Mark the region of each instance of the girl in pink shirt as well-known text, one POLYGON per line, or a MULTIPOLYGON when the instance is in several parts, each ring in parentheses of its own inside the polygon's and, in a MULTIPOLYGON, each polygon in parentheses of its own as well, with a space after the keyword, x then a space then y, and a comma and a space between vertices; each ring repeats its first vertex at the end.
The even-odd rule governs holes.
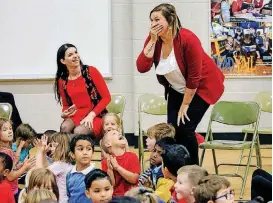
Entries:
POLYGON ((37 157, 36 166, 38 168, 46 167, 47 166, 46 153, 49 149, 51 152, 51 157, 53 161, 53 163, 52 164, 48 166, 48 169, 53 172, 56 177, 56 181, 59 189, 59 201, 60 203, 64 203, 68 202, 67 192, 66 187, 66 176, 69 171, 71 171, 72 167, 69 156, 69 148, 70 144, 69 139, 69 135, 68 133, 64 133, 56 132, 58 133, 54 133, 48 143, 48 137, 46 136, 42 136, 41 140, 37 140, 36 142, 36 146, 38 150, 37 152, 36 159, 37 157))

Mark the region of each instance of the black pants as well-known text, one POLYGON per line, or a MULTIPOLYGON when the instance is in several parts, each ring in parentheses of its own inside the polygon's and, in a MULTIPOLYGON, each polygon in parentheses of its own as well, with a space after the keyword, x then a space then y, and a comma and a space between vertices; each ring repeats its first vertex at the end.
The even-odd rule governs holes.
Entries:
POLYGON ((175 127, 176 131, 175 138, 178 144, 184 145, 188 150, 190 154, 191 158, 191 164, 195 164, 199 165, 198 149, 198 145, 197 140, 195 135, 195 131, 202 118, 209 107, 209 104, 204 101, 201 97, 196 94, 193 98, 191 103, 188 109, 187 114, 190 120, 185 119, 185 125, 180 120, 180 124, 181 125, 177 126, 177 118, 179 110, 183 100, 184 95, 176 91, 172 88, 170 88, 168 98, 168 123, 171 123, 175 127))
POLYGON ((253 199, 258 196, 260 196, 264 198, 264 202, 267 202, 272 200, 272 175, 261 169, 258 169, 253 172, 251 184, 251 199, 253 199))
POLYGON ((10 103, 12 106, 13 110, 12 112, 11 119, 13 123, 13 130, 15 130, 22 122, 22 121, 19 114, 18 110, 15 104, 14 96, 10 93, 6 92, 0 92, 0 102, 3 103, 10 103))

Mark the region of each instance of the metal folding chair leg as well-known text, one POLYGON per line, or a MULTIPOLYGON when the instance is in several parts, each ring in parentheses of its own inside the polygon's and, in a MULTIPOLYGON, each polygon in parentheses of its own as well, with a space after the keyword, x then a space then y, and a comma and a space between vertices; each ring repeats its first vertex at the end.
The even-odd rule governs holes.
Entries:
MULTIPOLYGON (((241 164, 242 160, 244 156, 243 157, 244 151, 243 149, 242 152, 241 152, 238 164, 235 174, 238 175, 239 168, 241 164)), ((248 134, 246 131, 243 141, 246 141, 248 134)))
POLYGON ((138 140, 139 156, 139 161, 141 168, 141 172, 143 172, 144 168, 144 153, 143 138, 141 131, 139 134, 138 140))
POLYGON ((250 153, 249 154, 246 168, 245 173, 243 179, 242 188, 240 193, 240 197, 238 198, 242 199, 243 197, 244 192, 247 179, 248 174, 251 161, 253 149, 254 147, 254 146, 253 144, 250 150, 250 153))
POLYGON ((261 150, 260 143, 259 134, 257 137, 257 141, 256 156, 257 156, 256 159, 259 160, 259 164, 258 167, 261 168, 262 168, 262 161, 261 150))
POLYGON ((200 166, 202 166, 205 154, 205 149, 203 149, 202 152, 200 162, 200 166))
POLYGON ((218 169, 216 159, 215 151, 216 150, 212 149, 213 160, 214 162, 215 172, 218 176, 219 172, 218 174, 218 169))

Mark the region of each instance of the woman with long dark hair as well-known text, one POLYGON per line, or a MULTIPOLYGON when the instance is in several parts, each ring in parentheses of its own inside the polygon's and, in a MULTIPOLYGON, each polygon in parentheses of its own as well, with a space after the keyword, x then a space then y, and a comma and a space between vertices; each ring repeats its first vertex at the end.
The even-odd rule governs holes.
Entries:
POLYGON ((178 143, 186 146, 191 156, 192 164, 198 164, 198 145, 195 135, 195 131, 203 116, 211 104, 213 104, 220 98, 224 91, 224 77, 221 71, 213 61, 204 51, 199 40, 193 32, 182 27, 174 6, 170 4, 160 4, 153 9, 150 13, 151 26, 149 35, 146 41, 143 49, 138 58, 136 63, 138 71, 142 73, 148 72, 154 63, 158 80, 165 88, 165 97, 168 101, 167 117, 168 123, 171 123, 176 129, 176 133, 175 138, 178 143))
POLYGON ((77 134, 92 134, 96 136, 100 135, 102 124, 102 117, 106 112, 106 106, 111 102, 111 97, 107 86, 100 72, 94 66, 83 65, 76 47, 71 44, 64 44, 59 49, 57 53, 57 64, 58 68, 56 73, 54 89, 57 101, 62 104, 62 113, 61 117, 64 119, 59 131, 77 134))

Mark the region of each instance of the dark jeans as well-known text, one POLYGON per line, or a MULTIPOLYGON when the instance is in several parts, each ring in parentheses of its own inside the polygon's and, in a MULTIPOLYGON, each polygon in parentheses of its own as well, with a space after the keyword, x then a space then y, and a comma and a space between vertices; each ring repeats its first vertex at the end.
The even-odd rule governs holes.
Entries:
POLYGON ((13 123, 13 130, 17 130, 16 129, 22 122, 22 121, 19 114, 18 110, 15 104, 14 96, 10 93, 6 92, 0 92, 0 103, 9 103, 11 104, 13 109, 11 117, 11 119, 13 123))
POLYGON ((260 196, 264 198, 264 202, 267 202, 272 200, 272 175, 261 169, 256 169, 253 173, 252 177, 251 186, 251 199, 253 199, 258 196, 260 196))
POLYGON ((168 98, 168 123, 171 123, 175 127, 176 131, 175 138, 178 144, 184 145, 188 150, 190 154, 191 158, 191 164, 195 164, 199 165, 198 149, 198 145, 197 140, 195 135, 195 131, 202 118, 210 105, 204 101, 201 97, 196 94, 193 98, 191 103, 188 109, 187 114, 190 120, 191 121, 185 120, 185 124, 182 124, 182 121, 180 121, 180 125, 177 127, 177 118, 179 110, 183 100, 184 95, 178 92, 172 88, 170 88, 168 98))

